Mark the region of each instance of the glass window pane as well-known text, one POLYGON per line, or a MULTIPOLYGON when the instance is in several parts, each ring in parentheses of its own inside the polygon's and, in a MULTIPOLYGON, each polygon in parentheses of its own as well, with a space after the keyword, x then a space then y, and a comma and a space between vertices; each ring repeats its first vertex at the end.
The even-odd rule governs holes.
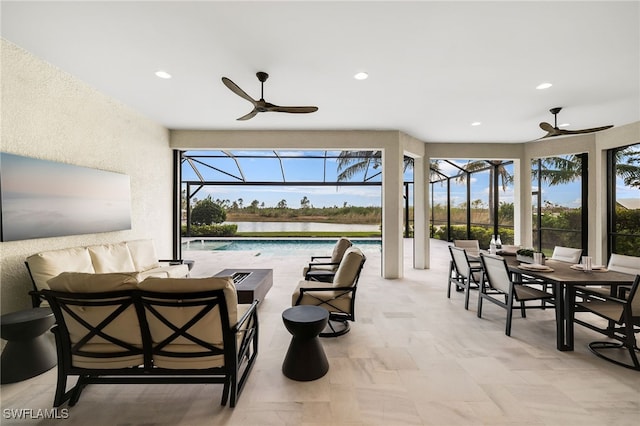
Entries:
POLYGON ((613 234, 611 240, 611 251, 615 253, 636 256, 640 255, 640 143, 614 150, 613 160, 615 172, 614 192, 614 203, 615 209, 612 222, 613 234))
POLYGON ((556 246, 562 246, 578 248, 582 248, 582 160, 580 155, 567 155, 563 156, 541 158, 539 163, 535 165, 533 186, 537 187, 539 175, 540 185, 539 189, 541 202, 537 209, 541 225, 538 234, 541 249, 545 254, 550 255, 556 246))

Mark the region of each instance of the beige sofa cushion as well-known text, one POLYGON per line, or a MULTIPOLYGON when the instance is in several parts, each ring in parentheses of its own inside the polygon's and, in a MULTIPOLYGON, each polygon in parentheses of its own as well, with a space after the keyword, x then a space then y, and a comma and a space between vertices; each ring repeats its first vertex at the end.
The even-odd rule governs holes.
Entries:
POLYGON ((155 268, 160 266, 153 241, 149 239, 139 240, 127 241, 126 245, 129 251, 136 271, 144 271, 155 268))
POLYGON ((132 258, 126 243, 122 241, 122 243, 97 245, 88 247, 89 252, 96 273, 127 272, 132 272, 136 271, 132 258))
MULTIPOLYGON (((230 326, 236 325, 238 312, 236 288, 231 277, 212 277, 210 278, 185 278, 181 279, 169 278, 148 278, 138 284, 139 288, 146 291, 171 293, 184 292, 195 292, 222 289, 226 299, 230 326)), ((189 334, 222 349, 223 345, 223 334, 218 309, 218 307, 207 314, 188 330, 189 334)), ((154 355, 154 364, 162 368, 208 368, 223 365, 224 361, 223 356, 200 357, 193 359, 158 355, 154 355)), ((200 311, 201 307, 184 308, 166 307, 155 307, 159 312, 177 326, 181 326, 191 320, 195 314, 200 311)), ((146 315, 153 343, 161 342, 171 335, 173 331, 152 315, 146 315)), ((194 352, 203 351, 202 347, 183 337, 179 337, 163 349, 170 352, 194 352)))
POLYGON ((139 272, 143 279, 151 277, 162 278, 184 278, 189 276, 189 270, 187 264, 182 264, 178 265, 169 265, 161 266, 143 271, 139 272))
POLYGON ((124 273, 91 273, 69 272, 64 272, 48 281, 48 286, 53 290, 62 292, 79 293, 93 293, 136 289, 140 279, 139 274, 134 272, 124 273))
MULTIPOLYGON (((48 285, 52 290, 64 292, 90 293, 126 290, 133 290, 137 288, 138 274, 134 273, 112 273, 104 274, 65 272, 49 280, 48 285)), ((142 347, 142 339, 137 315, 134 307, 130 306, 102 330, 107 334, 137 347, 142 347)), ((142 355, 137 355, 125 357, 101 358, 93 358, 74 355, 72 359, 73 366, 85 368, 122 368, 140 365, 144 362, 142 355)), ((70 307, 74 313, 93 326, 97 326, 117 308, 111 306, 95 307, 78 307, 70 307)), ((93 336, 81 349, 86 352, 107 353, 120 351, 124 349, 99 336, 93 336)), ((63 313, 72 344, 76 344, 86 336, 88 329, 67 313, 63 313)))
POLYGON ((63 272, 70 271, 76 272, 91 273, 95 272, 89 252, 87 247, 77 247, 68 249, 47 251, 35 254, 26 259, 37 289, 40 290, 49 288, 47 281, 57 276, 63 272))
POLYGON ((360 267, 364 255, 358 247, 350 247, 345 253, 336 273, 333 282, 334 287, 351 286, 355 283, 355 279, 360 267))

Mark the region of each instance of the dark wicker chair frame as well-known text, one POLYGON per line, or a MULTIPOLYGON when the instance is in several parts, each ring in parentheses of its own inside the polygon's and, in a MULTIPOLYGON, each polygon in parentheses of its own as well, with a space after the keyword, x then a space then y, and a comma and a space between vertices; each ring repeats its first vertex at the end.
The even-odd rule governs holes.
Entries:
POLYGON ((591 291, 588 287, 581 287, 577 293, 584 301, 576 303, 576 309, 573 313, 574 317, 574 322, 604 335, 617 341, 595 341, 588 344, 590 351, 599 357, 620 366, 640 371, 640 363, 638 355, 640 351, 635 336, 640 330, 640 275, 637 275, 633 284, 630 289, 622 288, 618 297, 604 295, 600 288, 595 288, 591 291), (608 326, 604 328, 574 316, 576 312, 589 312, 607 320, 608 326), (626 350, 630 356, 631 362, 624 362, 605 353, 609 350, 611 354, 626 350))
POLYGON ((483 300, 487 300, 507 310, 507 317, 505 333, 509 337, 511 333, 512 318, 513 310, 520 309, 522 318, 526 318, 526 309, 544 309, 544 305, 526 305, 525 302, 535 300, 553 299, 553 294, 534 288, 527 286, 527 282, 514 281, 505 260, 499 257, 488 256, 481 252, 480 258, 484 271, 484 279, 479 293, 477 313, 478 318, 481 318, 482 312, 482 304, 483 300), (518 302, 519 306, 513 303, 518 302))
POLYGON ((295 306, 299 305, 302 298, 306 295, 311 297, 317 301, 316 306, 323 307, 329 311, 329 319, 326 330, 320 333, 320 337, 336 337, 347 333, 350 329, 349 321, 355 322, 355 304, 357 287, 360 275, 367 258, 363 255, 352 286, 331 287, 301 287, 299 295, 295 303, 295 306), (351 293, 350 306, 348 312, 335 305, 335 301, 339 298, 351 293), (336 293, 331 297, 325 298, 311 294, 315 292, 330 294, 332 291, 336 293))
POLYGON ((68 400, 71 407, 77 403, 84 388, 89 384, 192 383, 219 383, 224 384, 221 405, 225 405, 230 398, 230 406, 234 407, 257 357, 258 349, 258 330, 257 301, 253 303, 236 324, 229 324, 228 312, 223 290, 182 293, 162 293, 139 290, 130 290, 96 293, 68 293, 42 289, 38 294, 49 302, 57 322, 52 329, 56 341, 58 361, 57 386, 53 406, 58 407, 68 400), (106 327, 132 305, 140 326, 142 346, 132 345, 107 332, 106 327), (223 349, 189 334, 189 328, 217 307, 223 338, 223 349), (212 368, 186 369, 160 368, 153 363, 154 355, 179 358, 197 358, 219 355, 224 357, 224 366, 212 368), (123 368, 101 368, 91 369, 74 366, 72 360, 73 355, 78 356, 109 359, 143 355, 144 362, 140 366, 123 368), (183 325, 175 324, 158 310, 159 307, 193 307, 198 312, 183 325), (93 326, 74 311, 72 307, 107 307, 111 313, 103 318, 99 324, 93 326), (172 335, 161 342, 153 343, 148 322, 153 316, 173 331, 172 335), (100 353, 86 351, 85 346, 95 335, 121 348, 118 352, 100 353), (171 352, 165 348, 179 337, 187 339, 199 347, 197 352, 171 352), (66 321, 67 317, 72 318, 86 330, 81 340, 72 344, 66 321), (67 380, 68 376, 79 376, 75 386, 67 391, 67 380))

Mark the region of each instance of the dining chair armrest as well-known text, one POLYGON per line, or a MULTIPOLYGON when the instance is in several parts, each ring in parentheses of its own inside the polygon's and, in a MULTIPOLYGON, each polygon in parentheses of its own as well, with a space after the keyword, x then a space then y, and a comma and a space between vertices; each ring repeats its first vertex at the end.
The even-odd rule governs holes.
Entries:
POLYGON ((617 296, 612 296, 601 293, 603 292, 598 292, 595 288, 592 292, 587 286, 576 286, 575 291, 576 289, 576 295, 585 295, 594 296, 601 300, 624 304, 624 303, 628 302, 625 299, 617 296))

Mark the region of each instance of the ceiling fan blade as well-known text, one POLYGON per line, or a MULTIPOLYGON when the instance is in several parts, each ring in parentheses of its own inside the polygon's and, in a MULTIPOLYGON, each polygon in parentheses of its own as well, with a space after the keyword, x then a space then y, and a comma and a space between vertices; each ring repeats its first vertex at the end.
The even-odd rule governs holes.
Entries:
POLYGON ((541 122, 539 125, 540 128, 548 132, 552 132, 552 131, 556 130, 554 126, 550 124, 545 122, 541 122))
POLYGON ((539 139, 542 139, 555 136, 562 134, 560 129, 557 128, 550 124, 545 122, 540 122, 539 127, 547 132, 547 134, 539 139))
POLYGON ((252 98, 237 85, 232 81, 226 77, 222 77, 222 82, 233 92, 239 96, 247 100, 253 104, 255 106, 258 102, 252 98))
POLYGON ((608 129, 613 127, 613 125, 607 125, 609 126, 605 126, 594 128, 585 129, 577 130, 567 130, 561 129, 559 130, 559 134, 564 135, 579 134, 592 133, 608 129))
POLYGON ((274 105, 268 110, 274 112, 297 113, 309 113, 316 112, 319 108, 315 106, 278 106, 274 105))
POLYGON ((249 113, 241 117, 237 118, 238 121, 243 121, 248 120, 256 116, 259 111, 256 108, 249 113))

